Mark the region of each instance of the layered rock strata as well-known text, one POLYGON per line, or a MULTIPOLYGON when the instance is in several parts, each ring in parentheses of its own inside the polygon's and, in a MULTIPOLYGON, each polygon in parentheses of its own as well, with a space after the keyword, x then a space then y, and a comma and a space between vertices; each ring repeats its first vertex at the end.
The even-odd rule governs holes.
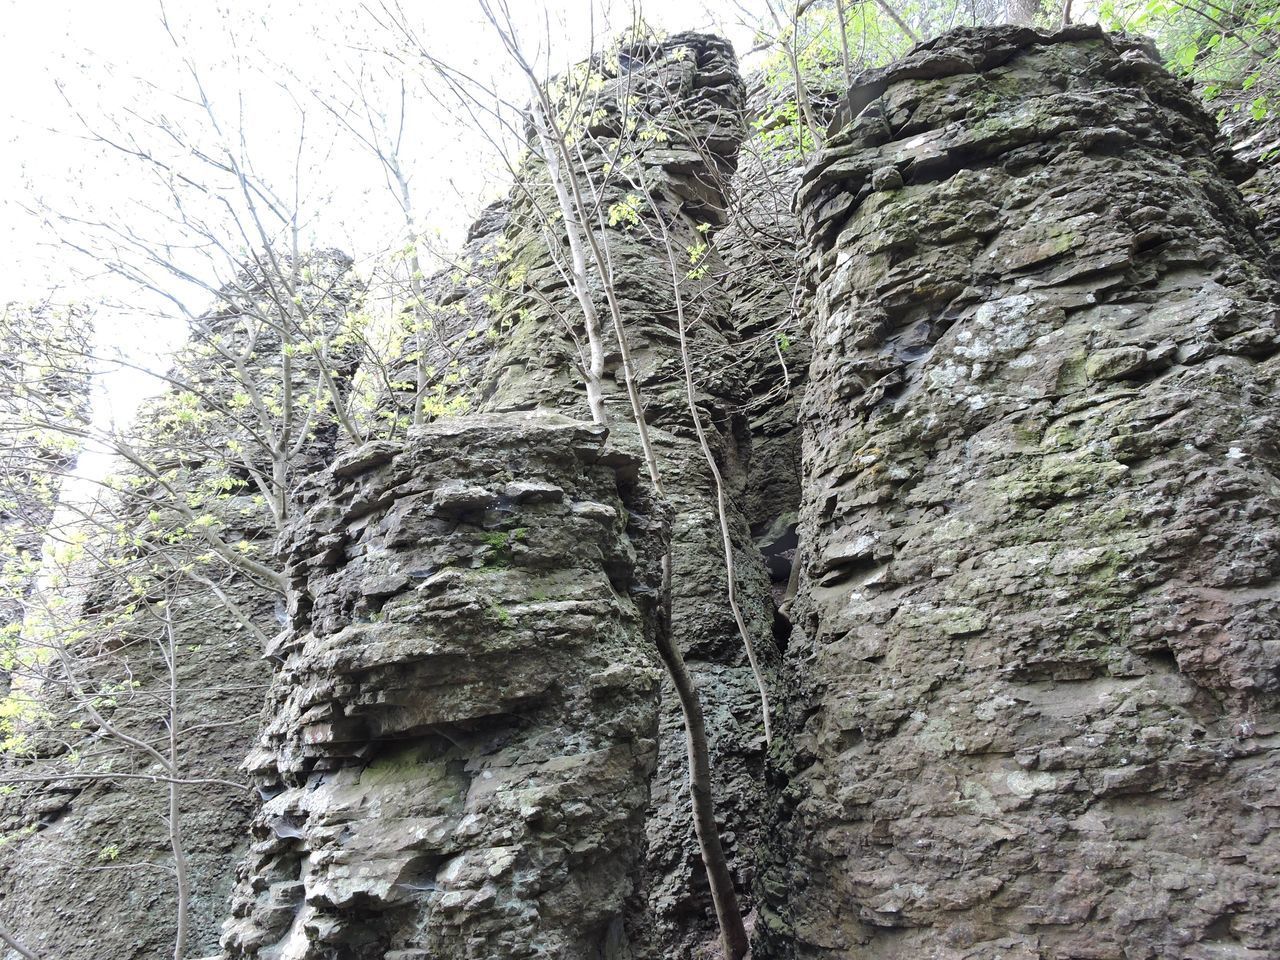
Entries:
MULTIPOLYGON (((641 194, 636 182, 610 170, 614 138, 626 138, 629 122, 651 137, 632 144, 649 196, 637 205, 636 219, 599 227, 598 236, 610 252, 613 278, 666 494, 673 508, 672 629, 700 689, 707 718, 722 838, 744 903, 749 908, 756 851, 768 806, 764 781, 765 748, 759 694, 729 607, 714 485, 692 427, 677 336, 675 286, 654 216, 661 215, 672 234, 699 412, 725 479, 743 614, 768 672, 776 661, 770 582, 741 499, 754 461, 747 408, 753 393, 751 365, 737 362, 744 339, 736 324, 748 310, 742 301, 751 274, 721 255, 718 238, 732 218, 730 183, 743 133, 743 89, 731 48, 721 39, 699 34, 680 34, 622 51, 617 68, 599 65, 606 78, 582 146, 584 188, 597 191, 603 209, 641 194), (700 243, 706 248, 695 264, 689 259, 700 243)), ((491 322, 496 331, 494 355, 480 374, 477 405, 482 411, 549 410, 587 419, 575 334, 581 312, 560 272, 565 250, 548 246, 548 232, 534 205, 555 209, 546 169, 535 157, 524 172, 503 241, 507 284, 491 322)), ((644 880, 656 924, 646 944, 656 957, 684 957, 716 941, 716 929, 690 813, 683 723, 674 690, 663 684, 658 768, 652 782, 644 880)), ((632 419, 614 335, 607 329, 606 407, 616 424, 632 419)), ((601 317, 609 317, 602 290, 593 290, 601 317)))
POLYGON ((773 957, 1258 958, 1280 954, 1278 764, 1280 433, 1278 288, 1239 195, 1217 164, 1214 122, 1143 46, 1081 27, 1048 37, 1021 28, 952 32, 858 82, 840 128, 807 174, 799 195, 815 289, 814 354, 805 406, 802 564, 789 661, 795 696, 785 786, 767 875, 758 955, 773 957))
POLYGON ((284 658, 269 695, 269 721, 249 765, 264 799, 224 943, 232 957, 315 958, 628 957, 636 934, 649 935, 638 884, 649 779, 657 761, 658 666, 653 645, 667 518, 638 484, 638 460, 605 444, 606 430, 557 417, 519 414, 443 421, 414 433, 403 447, 385 442, 358 449, 335 462, 317 499, 286 537, 287 570, 297 599, 275 655, 284 658))
MULTIPOLYGON (((322 680, 307 672, 323 644, 356 645, 374 626, 317 627, 305 611, 294 616, 294 650, 275 683, 265 738, 253 764, 260 780, 289 787, 264 809, 310 825, 297 837, 279 835, 264 819, 225 940, 233 956, 329 956, 322 951, 405 950, 435 957, 522 956, 531 948, 566 956, 688 956, 718 936, 690 814, 684 732, 675 694, 656 673, 652 690, 628 688, 630 719, 609 743, 655 738, 651 754, 628 746, 631 769, 566 771, 562 782, 547 774, 547 810, 563 802, 581 813, 582 822, 527 824, 509 809, 513 778, 532 770, 534 743, 559 743, 590 726, 587 702, 498 685, 498 668, 545 682, 592 687, 583 637, 563 636, 561 660, 539 663, 532 650, 505 653, 513 641, 493 612, 469 649, 429 661, 414 648, 383 647, 376 681, 401 691, 394 675, 477 678, 464 699, 428 699, 434 723, 459 741, 451 754, 412 716, 390 721, 405 747, 418 742, 431 772, 457 765, 499 770, 495 756, 526 758, 498 777, 506 792, 493 807, 472 799, 468 780, 423 773, 410 797, 398 783, 359 778, 357 762, 386 750, 380 726, 366 727, 367 702, 408 695, 369 690, 342 674, 364 670, 353 652, 321 657, 322 680), (401 818, 465 816, 475 803, 484 815, 431 842, 399 834, 401 818), (316 724, 352 715, 360 722, 322 737, 314 772, 293 723, 314 706, 316 724), (492 853, 507 832, 518 838, 520 865, 510 876, 492 853), (351 850, 321 836, 321 825, 355 823, 351 850), (556 860, 553 847, 596 843, 589 856, 556 860), (587 782, 597 775, 618 794, 613 812, 587 782), (359 884, 347 876, 361 857, 378 862, 359 884), (379 810, 384 823, 365 818, 358 805, 379 810), (642 703, 657 711, 646 729, 642 703), (498 870, 488 888, 482 872, 498 870)), ((737 498, 749 470, 749 369, 727 362, 739 341, 725 263, 712 241, 728 219, 728 184, 743 131, 743 91, 730 47, 718 38, 683 33, 658 41, 638 41, 592 62, 591 106, 575 141, 584 189, 601 210, 634 212, 599 225, 667 498, 672 508, 672 628, 701 692, 709 730, 721 836, 746 905, 765 810, 764 741, 759 694, 728 604, 715 490, 689 414, 677 331, 675 274, 687 314, 698 409, 725 478, 743 614, 767 668, 774 664, 770 581, 737 498), (637 169, 612 170, 618 142, 633 136, 637 169), (662 215, 678 258, 670 263, 655 218, 662 215)), ((410 438, 395 459, 428 469, 453 429, 473 448, 494 451, 474 463, 448 451, 450 468, 484 488, 483 473, 520 449, 504 432, 522 413, 589 418, 579 366, 581 308, 565 282, 561 227, 546 216, 557 205, 546 168, 535 153, 507 205, 488 210, 473 233, 465 263, 435 281, 437 311, 455 308, 437 358, 453 355, 468 371, 455 382, 471 413, 410 438)), ((358 554, 326 553, 317 581, 297 579, 299 590, 340 592, 351 607, 397 609, 388 596, 415 596, 408 586, 386 586, 421 565, 399 544, 385 548, 383 581, 366 580, 358 554)), ((632 421, 615 336, 607 326, 606 409, 615 429, 632 421)), ((543 587, 525 575, 509 579, 495 604, 538 611, 543 587)), ((444 628, 434 607, 405 608, 395 629, 431 638, 444 628)), ((486 530, 500 539, 524 522, 486 530)), ((594 288, 600 314, 609 317, 602 288, 594 288)), ((538 614, 551 631, 556 609, 538 614)), ((443 534, 432 550, 452 550, 443 534)), ((571 476, 545 481, 564 488, 571 476)))
POLYGON ((1272 121, 1241 142, 1235 151, 1245 162, 1254 164, 1255 171, 1241 186, 1242 193, 1259 218, 1258 231, 1260 236, 1269 247, 1273 270, 1280 271, 1280 123, 1272 121))

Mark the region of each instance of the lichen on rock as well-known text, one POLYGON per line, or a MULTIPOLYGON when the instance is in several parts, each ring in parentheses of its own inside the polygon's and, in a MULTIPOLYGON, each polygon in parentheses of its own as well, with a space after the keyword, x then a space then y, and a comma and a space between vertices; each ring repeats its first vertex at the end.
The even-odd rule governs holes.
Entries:
POLYGON ((298 600, 274 655, 280 660, 269 697, 269 719, 248 764, 264 799, 223 943, 232 957, 505 957, 621 955, 648 910, 636 887, 650 774, 655 767, 659 669, 652 644, 668 518, 637 482, 637 461, 607 444, 605 430, 558 417, 509 414, 442 422, 414 431, 401 447, 380 446, 374 458, 357 449, 331 468, 308 511, 286 535, 284 553, 298 600))
POLYGON ((804 406, 803 560, 788 662, 794 687, 789 756, 762 893, 761 955, 797 957, 1261 957, 1278 952, 1275 809, 1279 601, 1275 597, 1280 325, 1276 283, 1239 194, 1219 167, 1215 124, 1141 44, 1082 27, 1047 36, 1022 28, 967 29, 942 36, 854 85, 841 126, 806 174, 798 198, 810 245, 814 355, 804 406))

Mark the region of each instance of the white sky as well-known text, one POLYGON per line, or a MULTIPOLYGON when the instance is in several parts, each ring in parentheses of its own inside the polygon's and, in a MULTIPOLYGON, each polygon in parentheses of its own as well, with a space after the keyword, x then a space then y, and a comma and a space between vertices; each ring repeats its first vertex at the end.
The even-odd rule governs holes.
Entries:
MULTIPOLYGON (((0 89, 6 91, 0 111, 0 239, 0 301, 38 296, 66 276, 67 252, 54 246, 53 234, 20 208, 38 197, 60 211, 91 207, 140 215, 133 202, 148 195, 138 181, 136 164, 123 164, 85 137, 85 130, 59 92, 61 84, 74 106, 95 124, 134 103, 163 104, 169 93, 192 89, 180 58, 160 24, 160 0, 0 0, 0 89)), ((359 5, 348 0, 167 0, 168 17, 200 67, 224 120, 235 121, 231 93, 243 90, 250 152, 258 161, 292 162, 297 113, 277 85, 285 71, 294 71, 293 89, 315 88, 332 94, 360 58, 359 5), (236 66, 226 24, 232 24, 247 63, 236 66)), ((425 107, 410 110, 408 137, 415 192, 429 223, 457 236, 487 192, 496 192, 504 178, 482 140, 446 114, 431 115, 425 107)), ((309 180, 314 190, 333 195, 323 221, 311 224, 311 238, 316 244, 342 246, 354 254, 375 247, 395 216, 376 165, 355 147, 328 154, 309 180)), ((479 76, 514 81, 474 0, 406 0, 404 7, 424 22, 423 39, 434 54, 479 76)), ((562 64, 578 59, 588 50, 589 0, 510 0, 517 15, 530 17, 529 44, 535 43, 544 10, 551 16, 555 58, 562 64)), ((710 28, 736 16, 733 0, 646 0, 642 12, 651 23, 666 29, 710 28)), ((311 103, 309 125, 319 128, 323 110, 311 103)), ((739 28, 734 40, 750 39, 739 28)))

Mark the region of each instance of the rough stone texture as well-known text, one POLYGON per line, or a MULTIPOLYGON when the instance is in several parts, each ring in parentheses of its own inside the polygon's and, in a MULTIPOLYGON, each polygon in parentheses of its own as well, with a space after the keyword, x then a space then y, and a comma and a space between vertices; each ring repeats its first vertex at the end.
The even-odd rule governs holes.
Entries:
POLYGON ((280 958, 627 957, 646 908, 636 889, 649 778, 656 763, 658 667, 652 643, 667 519, 636 485, 638 461, 605 445, 606 430, 557 417, 518 414, 446 420, 413 433, 403 447, 385 442, 357 449, 334 463, 313 506, 285 536, 285 558, 298 600, 276 654, 284 660, 272 683, 266 727, 249 765, 265 799, 224 942, 231 956, 280 958))
MULTIPOLYGON (((389 546, 384 583, 366 582, 361 560, 325 554, 326 574, 310 588, 324 596, 344 589, 347 603, 382 608, 396 626, 315 626, 277 677, 262 749, 253 762, 259 776, 290 788, 268 802, 225 941, 233 956, 267 955, 271 944, 288 943, 288 956, 347 956, 342 951, 404 950, 434 957, 550 955, 688 957, 715 943, 716 929, 690 816, 684 735, 678 704, 662 673, 617 694, 629 705, 625 730, 580 699, 595 682, 569 623, 560 660, 541 663, 483 610, 475 611, 473 656, 388 662, 370 681, 342 679, 360 666, 345 646, 373 631, 432 638, 444 627, 433 609, 395 611, 411 562, 399 555, 416 545, 389 546), (445 754, 434 739, 423 763, 500 771, 498 800, 471 797, 469 781, 431 773, 408 807, 399 785, 359 779, 357 765, 386 751, 381 727, 367 727, 365 701, 397 696, 379 685, 413 682, 423 670, 462 685, 458 700, 430 692, 431 722, 451 731, 470 728, 473 715, 492 718, 445 754), (627 746, 628 763, 604 771, 621 798, 614 809, 588 797, 581 821, 529 824, 506 806, 512 777, 526 776, 534 743, 588 734, 615 744, 657 738, 649 747, 627 746), (359 803, 411 817, 467 817, 464 831, 425 838, 387 822, 355 821, 360 850, 378 847, 376 864, 356 879, 339 872, 357 854, 317 831, 350 822, 359 803), (299 753, 298 717, 312 709, 360 720, 299 753), (513 830, 524 866, 500 869, 488 886, 474 870, 490 861, 513 830), (311 824, 288 844, 268 831, 273 813, 311 824), (557 859, 556 836, 590 850, 582 859, 557 859), (312 792, 314 759, 342 769, 312 792), (513 672, 510 691, 492 681, 498 669, 513 672), (319 850, 302 866, 298 850, 319 850), (316 944, 301 946, 310 927, 316 944), (367 927, 370 944, 354 942, 367 927)), ((671 273, 648 208, 639 223, 603 227, 672 517, 673 629, 701 691, 708 724, 723 840, 744 902, 749 907, 756 847, 767 808, 759 698, 727 601, 713 486, 689 418, 677 341, 671 273)), ((457 486, 446 497, 458 509, 481 508, 492 494, 484 477, 521 445, 484 427, 490 415, 560 414, 587 419, 574 335, 581 313, 546 245, 546 231, 532 204, 555 209, 546 170, 535 155, 510 198, 481 217, 458 268, 433 280, 436 310, 457 306, 435 358, 457 352, 469 375, 459 384, 473 413, 415 436, 403 449, 351 455, 416 459, 433 481, 447 477, 426 469, 450 429, 494 453, 473 463, 459 449, 449 454, 457 486)), ((670 226, 678 251, 714 234, 728 220, 728 184, 743 131, 743 93, 731 49, 716 37, 683 34, 629 45, 616 60, 595 63, 607 76, 582 147, 586 173, 608 207, 633 189, 606 171, 603 144, 624 131, 624 106, 663 135, 637 148, 653 198, 670 226)), ((751 447, 742 411, 752 392, 748 367, 727 363, 739 343, 724 260, 712 249, 703 278, 684 282, 698 402, 733 495, 744 489, 751 447)), ((768 575, 735 495, 729 506, 744 614, 768 665, 775 662, 768 575)), ((568 523, 560 490, 572 481, 546 465, 502 488, 511 508, 568 523)), ((635 452, 618 353, 611 346, 606 385, 616 444, 635 452)), ((542 586, 525 572, 487 581, 508 591, 498 602, 510 610, 540 610, 542 586)), ((591 772, 568 770, 545 788, 587 798, 591 772)), ((430 738, 411 715, 384 721, 416 742, 430 738)), ((465 551, 469 540, 455 536, 428 549, 465 551)), ((553 609, 539 614, 551 629, 553 609)), ((524 547, 515 541, 513 568, 524 547)))
MULTIPOLYGON (((744 370, 747 399, 736 412, 746 426, 738 431, 748 437, 738 497, 772 581, 775 600, 782 600, 790 576, 796 543, 797 512, 800 499, 800 445, 799 408, 810 357, 801 279, 802 238, 797 218, 789 205, 804 165, 788 145, 779 145, 768 130, 757 130, 742 143, 731 187, 726 227, 715 238, 724 268, 717 279, 732 297, 730 317, 736 340, 723 361, 744 370)), ((767 118, 772 115, 771 105, 778 96, 767 87, 757 87, 748 98, 747 117, 767 118)))
POLYGON ((1260 958, 1280 955, 1277 810, 1278 558, 1277 288, 1239 196, 1217 165, 1212 120, 1142 47, 1080 27, 1048 38, 1012 27, 947 34, 854 86, 844 127, 808 172, 800 196, 817 296, 805 421, 800 587, 788 660, 794 691, 790 752, 766 878, 758 957, 1260 958))
MULTIPOLYGON (((768 806, 764 782, 764 742, 758 693, 726 599, 724 567, 712 482, 692 429, 678 348, 670 269, 649 209, 640 210, 641 226, 617 225, 601 232, 611 249, 620 301, 664 487, 673 509, 673 632, 699 687, 706 712, 722 837, 745 907, 750 908, 755 854, 768 806)), ((742 86, 730 46, 716 37, 680 34, 632 51, 626 81, 605 89, 592 133, 604 142, 619 132, 617 97, 635 94, 645 106, 644 120, 669 135, 638 152, 651 192, 671 230, 677 251, 716 235, 733 214, 728 190, 744 128, 742 86)), ((535 161, 525 172, 505 239, 511 270, 520 278, 492 321, 505 331, 482 377, 479 405, 485 410, 547 409, 585 418, 587 411, 571 337, 561 317, 579 318, 580 310, 548 255, 544 233, 528 207, 529 194, 554 207, 545 170, 535 161)), ((752 395, 751 364, 737 363, 742 338, 735 325, 745 308, 735 305, 737 273, 711 242, 703 278, 682 283, 699 406, 731 493, 729 508, 744 615, 768 670, 778 657, 772 639, 773 609, 769 578, 736 493, 746 489, 752 444, 743 412, 752 395)), ((690 815, 684 733, 676 696, 664 679, 658 768, 653 780, 644 884, 657 926, 646 943, 656 957, 688 958, 716 941, 716 928, 690 815)), ((605 155, 589 142, 584 150, 588 173, 608 204, 623 199, 631 187, 604 174, 605 155)), ((610 348, 606 402, 615 423, 631 422, 619 358, 610 348)))
MULTIPOLYGON (((783 204, 801 171, 744 136, 744 91, 725 43, 693 33, 631 46, 607 80, 591 134, 619 135, 626 97, 667 134, 638 152, 678 249, 710 240, 701 275, 683 280, 699 403, 730 492, 731 525, 747 619, 786 707, 767 768, 756 690, 727 605, 712 487, 686 409, 668 267, 651 219, 605 226, 671 514, 647 498, 616 353, 609 356, 611 434, 589 424, 566 318, 578 317, 530 203, 553 204, 544 168, 530 160, 517 191, 480 217, 456 266, 430 280, 441 403, 462 397, 470 414, 346 452, 311 487, 283 545, 296 600, 268 653, 276 668, 251 768, 260 804, 244 854, 247 797, 201 794, 188 811, 196 899, 193 955, 207 952, 234 878, 224 956, 268 960, 580 957, 643 960, 715 956, 715 930, 690 821, 679 710, 651 649, 659 554, 673 544, 673 625, 705 699, 723 836, 745 907, 757 909, 756 960, 795 958, 1268 958, 1280 954, 1276 771, 1278 661, 1277 290, 1260 238, 1275 230, 1267 167, 1244 185, 1262 220, 1247 214, 1210 120, 1139 44, 1079 28, 1053 37, 1004 27, 949 34, 855 85, 827 148, 800 182, 798 219, 783 204), (790 626, 774 612, 791 561, 799 503, 799 559, 790 626), (794 289, 803 233, 812 290, 794 289), (797 330, 798 305, 812 304, 811 330, 797 330)), ((156 796, 100 781, 3 806, 0 916, 47 956, 152 958, 167 952, 172 893, 156 796)), ((250 713, 267 668, 233 619, 192 594, 179 607, 191 712, 220 725, 250 713)), ((185 756, 189 769, 234 779, 244 728, 218 726, 185 756)), ((587 139, 586 165, 607 206, 631 192, 587 139)), ((250 542, 266 543, 270 526, 239 494, 226 507, 250 542)), ((316 436, 292 473, 317 473, 335 448, 331 429, 316 436)), ((265 631, 275 626, 272 594, 235 593, 265 631)))
MULTIPOLYGON (((175 888, 164 814, 167 790, 162 782, 104 778, 24 787, 0 800, 0 834, 10 841, 0 848, 0 913, 6 926, 48 960, 151 960, 172 955, 175 925, 175 888)), ((261 649, 238 620, 204 596, 186 595, 173 605, 181 660, 182 717, 190 727, 181 762, 188 776, 243 781, 240 769, 264 693, 261 649)), ((216 946, 253 805, 249 793, 233 787, 205 784, 182 790, 183 823, 191 893, 191 956, 207 956, 216 946)), ((116 658, 130 669, 140 686, 108 713, 112 721, 131 734, 161 739, 165 732, 156 721, 153 697, 165 692, 167 679, 158 673, 154 649, 134 639, 136 650, 116 658)), ((72 745, 84 758, 79 764, 65 759, 68 744, 39 758, 46 767, 64 762, 67 773, 106 766, 127 777, 161 775, 161 768, 95 737, 89 729, 72 745)), ((236 599, 264 626, 273 620, 272 600, 256 598, 240 587, 236 599)), ((65 702, 51 697, 46 704, 62 722, 74 716, 65 702)), ((7 771, 20 776, 31 771, 16 762, 7 771)))
POLYGON ((1280 123, 1273 120, 1243 137, 1234 138, 1237 155, 1257 169, 1241 186, 1244 197, 1259 217, 1258 233, 1269 246, 1273 271, 1280 273, 1280 123))

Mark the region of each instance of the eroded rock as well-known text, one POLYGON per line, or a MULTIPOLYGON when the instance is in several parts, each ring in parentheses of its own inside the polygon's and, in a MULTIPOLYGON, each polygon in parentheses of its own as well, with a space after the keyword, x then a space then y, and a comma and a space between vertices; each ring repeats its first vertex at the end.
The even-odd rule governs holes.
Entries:
POLYGON ((249 764, 265 798, 223 943, 232 957, 314 958, 567 957, 628 956, 637 931, 649 935, 646 903, 638 890, 648 783, 656 764, 659 678, 652 638, 668 524, 662 508, 630 480, 635 461, 607 445, 605 430, 558 417, 514 414, 441 422, 418 431, 388 457, 353 457, 328 475, 308 512, 286 536, 285 555, 297 597, 269 699, 269 720, 249 764))
POLYGON ((1081 27, 1051 37, 1013 27, 949 33, 854 87, 845 124, 807 173, 800 196, 817 296, 805 424, 800 584, 788 661, 796 692, 778 826, 765 879, 758 954, 773 957, 1260 957, 1278 954, 1276 748, 1280 683, 1280 534, 1277 286, 1239 195, 1218 166, 1214 122, 1142 46, 1081 27))

